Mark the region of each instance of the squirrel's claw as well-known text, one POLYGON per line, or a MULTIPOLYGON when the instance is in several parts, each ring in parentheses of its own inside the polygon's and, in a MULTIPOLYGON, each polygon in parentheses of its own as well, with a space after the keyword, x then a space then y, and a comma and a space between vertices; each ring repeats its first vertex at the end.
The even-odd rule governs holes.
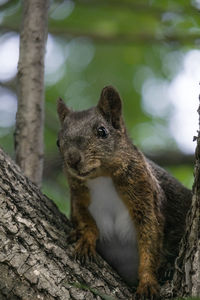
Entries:
POLYGON ((80 234, 79 230, 75 229, 73 229, 69 234, 67 238, 67 240, 68 244, 72 244, 76 242, 78 242, 76 241, 80 238, 80 234))
POLYGON ((172 279, 174 271, 174 269, 171 265, 171 267, 168 267, 164 273, 164 279, 165 281, 168 280, 172 279))
POLYGON ((160 282, 164 282, 163 283, 167 281, 167 280, 171 280, 173 278, 174 268, 173 264, 169 263, 167 263, 160 267, 158 274, 159 274, 158 277, 159 279, 160 277, 160 282))
POLYGON ((159 295, 159 287, 157 283, 150 283, 150 282, 143 285, 139 285, 135 294, 135 299, 138 300, 158 300, 160 298, 159 295))
POLYGON ((95 245, 94 245, 83 236, 77 241, 75 248, 75 254, 74 256, 76 261, 80 261, 81 264, 84 265, 87 263, 91 262, 95 262, 97 259, 96 251, 95 249, 95 245))

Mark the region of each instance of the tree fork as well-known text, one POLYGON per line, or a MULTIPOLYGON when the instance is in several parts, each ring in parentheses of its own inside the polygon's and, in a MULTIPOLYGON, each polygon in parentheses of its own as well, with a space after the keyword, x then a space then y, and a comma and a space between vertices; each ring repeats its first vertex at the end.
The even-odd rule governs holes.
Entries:
POLYGON ((131 292, 116 273, 99 257, 99 263, 89 263, 85 266, 82 266, 73 259, 73 246, 67 244, 67 236, 71 228, 71 224, 67 219, 57 208, 52 201, 42 194, 36 185, 30 182, 21 172, 19 167, 13 163, 7 155, 0 148, 0 261, 0 299, 18 299, 25 300, 29 299, 62 300, 72 299, 76 300, 85 299, 106 299, 106 295, 110 299, 131 299, 131 292))

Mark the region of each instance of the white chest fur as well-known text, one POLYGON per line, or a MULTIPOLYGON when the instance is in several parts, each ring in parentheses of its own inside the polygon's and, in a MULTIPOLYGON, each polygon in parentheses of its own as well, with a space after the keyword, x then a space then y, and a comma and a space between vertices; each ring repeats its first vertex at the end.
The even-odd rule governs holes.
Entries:
POLYGON ((95 220, 100 233, 100 238, 97 245, 97 249, 100 253, 118 272, 124 279, 130 283, 135 283, 137 279, 138 257, 136 234, 134 226, 129 214, 128 210, 118 194, 111 178, 107 177, 99 177, 95 179, 88 180, 87 184, 90 191, 91 201, 89 208, 91 214, 95 220))

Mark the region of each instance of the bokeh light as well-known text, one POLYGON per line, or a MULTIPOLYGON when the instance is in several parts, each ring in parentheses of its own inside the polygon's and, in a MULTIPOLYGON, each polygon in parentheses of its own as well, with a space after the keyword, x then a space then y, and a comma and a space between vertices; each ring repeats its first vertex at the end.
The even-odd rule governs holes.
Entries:
POLYGON ((14 76, 16 75, 17 70, 17 66, 19 54, 19 38, 18 34, 12 33, 6 33, 0 37, 0 67, 1 65, 0 72, 0 80, 2 81, 6 81, 10 79, 14 76))
MULTIPOLYGON (((17 99, 15 94, 5 88, 0 88, 1 99, 0 104, 0 127, 4 128, 13 126, 15 123, 15 118, 17 110, 17 99)), ((1 134, 1 129, 0 131, 0 136, 1 134)))
MULTIPOLYGON (((142 102, 144 111, 154 117, 161 118, 166 117, 169 121, 169 128, 179 147, 184 152, 189 153, 193 153, 196 145, 193 142, 193 137, 196 133, 198 126, 198 116, 197 112, 198 104, 198 96, 200 92, 199 84, 200 74, 200 50, 192 50, 183 55, 180 52, 181 62, 179 58, 179 67, 176 74, 171 81, 153 77, 147 79, 142 86, 142 102)), ((170 73, 170 69, 172 70, 174 61, 176 67, 176 59, 179 53, 175 52, 170 54, 168 54, 169 64, 166 57, 164 61, 164 67, 167 66, 167 72, 170 73)))

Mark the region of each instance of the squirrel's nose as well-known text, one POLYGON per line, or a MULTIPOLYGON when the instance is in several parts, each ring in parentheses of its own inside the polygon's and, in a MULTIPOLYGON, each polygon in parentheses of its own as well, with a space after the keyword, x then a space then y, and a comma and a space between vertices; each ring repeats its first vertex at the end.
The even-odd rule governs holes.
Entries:
POLYGON ((81 161, 81 156, 79 152, 80 151, 78 151, 75 149, 70 149, 70 151, 68 153, 67 162, 71 168, 75 169, 77 170, 79 165, 81 161))

